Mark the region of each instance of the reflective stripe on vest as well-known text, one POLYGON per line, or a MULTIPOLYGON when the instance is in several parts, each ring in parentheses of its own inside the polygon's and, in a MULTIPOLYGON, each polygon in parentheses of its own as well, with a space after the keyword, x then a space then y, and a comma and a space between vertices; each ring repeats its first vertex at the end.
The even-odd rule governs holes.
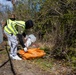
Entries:
POLYGON ((15 21, 15 23, 19 26, 23 27, 25 30, 25 22, 23 21, 15 21))
POLYGON ((18 34, 18 32, 16 27, 19 26, 21 26, 24 30, 25 28, 25 22, 23 21, 11 21, 10 24, 9 22, 7 26, 5 26, 4 30, 9 33, 13 33, 14 35, 18 34))
POLYGON ((9 27, 8 25, 11 25, 11 21, 12 23, 13 21, 9 19, 7 20, 7 24, 4 28, 5 31, 9 33, 13 33, 12 32, 9 27))
POLYGON ((11 24, 12 20, 10 19, 7 20, 7 25, 10 24, 11 24))

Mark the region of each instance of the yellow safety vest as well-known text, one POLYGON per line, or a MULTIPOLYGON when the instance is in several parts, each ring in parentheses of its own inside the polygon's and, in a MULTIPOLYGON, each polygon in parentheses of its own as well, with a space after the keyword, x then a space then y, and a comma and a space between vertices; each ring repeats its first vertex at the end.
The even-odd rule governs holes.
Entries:
POLYGON ((15 21, 17 20, 13 21, 9 20, 9 22, 7 19, 7 24, 4 28, 4 29, 7 33, 11 34, 11 33, 15 35, 18 34, 18 28, 17 30, 18 26, 19 26, 23 28, 23 32, 25 29, 25 22, 23 21, 15 21))

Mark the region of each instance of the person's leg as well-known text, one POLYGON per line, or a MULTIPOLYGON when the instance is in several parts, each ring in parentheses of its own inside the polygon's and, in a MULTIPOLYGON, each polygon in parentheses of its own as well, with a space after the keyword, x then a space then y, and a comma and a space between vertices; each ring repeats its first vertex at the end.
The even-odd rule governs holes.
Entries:
POLYGON ((25 37, 26 43, 25 41, 25 46, 28 47, 33 43, 36 41, 36 37, 32 34, 29 35, 25 37))
POLYGON ((12 58, 18 60, 22 60, 17 54, 17 48, 18 44, 17 37, 14 35, 12 35, 11 39, 10 37, 11 43, 11 52, 10 52, 12 56, 12 58))
POLYGON ((8 44, 10 47, 11 49, 11 41, 10 40, 11 34, 9 34, 5 31, 4 30, 5 35, 6 35, 8 40, 8 44))
POLYGON ((5 32, 5 33, 8 38, 8 43, 11 49, 10 50, 10 57, 17 60, 22 60, 20 59, 22 58, 18 57, 17 52, 17 46, 18 44, 17 37, 13 35, 9 34, 5 32))
POLYGON ((8 39, 11 41, 11 49, 10 53, 14 56, 18 55, 17 54, 17 47, 18 43, 17 38, 15 35, 11 35, 13 36, 8 39))
POLYGON ((17 46, 18 44, 17 37, 13 35, 9 34, 6 32, 5 33, 8 38, 8 43, 10 47, 10 54, 15 56, 17 53, 17 46))
POLYGON ((32 44, 30 43, 32 43, 30 38, 28 38, 25 43, 25 46, 28 47, 32 44))

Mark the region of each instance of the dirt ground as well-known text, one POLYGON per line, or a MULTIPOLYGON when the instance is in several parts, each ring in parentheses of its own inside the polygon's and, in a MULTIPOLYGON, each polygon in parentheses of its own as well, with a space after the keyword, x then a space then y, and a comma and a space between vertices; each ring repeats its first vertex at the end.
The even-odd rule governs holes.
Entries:
MULTIPOLYGON (((22 61, 17 60, 13 60, 9 58, 8 53, 8 52, 5 47, 0 45, 1 46, 0 51, 0 75, 70 75, 71 71, 71 68, 64 66, 64 64, 62 64, 62 62, 57 61, 59 62, 55 61, 54 60, 52 67, 51 67, 49 72, 48 70, 50 69, 47 69, 47 71, 41 68, 39 64, 37 64, 33 63, 33 59, 32 61, 28 60, 20 60, 22 61)), ((43 59, 44 61, 46 60, 44 59, 43 59)))
POLYGON ((50 68, 50 72, 42 69, 40 67, 38 64, 34 64, 33 61, 28 60, 24 60, 18 61, 20 60, 15 60, 9 59, 8 55, 6 51, 7 50, 2 50, 4 51, 0 51, 0 75, 70 75, 71 69, 69 67, 65 67, 64 64, 62 67, 61 63, 57 62, 53 64, 52 68, 50 68))
POLYGON ((36 65, 29 64, 28 62, 24 61, 16 61, 14 60, 12 61, 13 65, 12 63, 13 67, 12 68, 14 69, 11 69, 10 63, 8 62, 7 64, 0 68, 0 75, 51 75, 51 74, 42 70, 38 67, 36 67, 36 65))
POLYGON ((20 60, 22 61, 16 60, 10 60, 6 51, 0 51, 0 75, 52 75, 50 73, 43 70, 34 64, 32 64, 26 60, 20 60))

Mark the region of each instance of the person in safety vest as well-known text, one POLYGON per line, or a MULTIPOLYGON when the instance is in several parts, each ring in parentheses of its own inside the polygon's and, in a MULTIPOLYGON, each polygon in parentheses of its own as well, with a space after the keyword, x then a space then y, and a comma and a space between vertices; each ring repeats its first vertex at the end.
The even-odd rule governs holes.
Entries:
POLYGON ((25 52, 27 52, 27 49, 26 44, 25 46, 22 38, 22 36, 26 36, 25 31, 25 30, 30 28, 33 27, 33 21, 32 20, 24 21, 15 21, 17 20, 13 21, 9 20, 10 21, 6 23, 8 24, 4 27, 4 31, 8 39, 8 43, 11 49, 10 50, 10 56, 12 59, 21 60, 22 60, 17 54, 17 49, 18 41, 19 39, 19 41, 25 52), (20 28, 22 29, 19 29, 20 28), (18 39, 17 39, 17 38, 18 38, 18 39))
MULTIPOLYGON (((3 20, 2 20, 1 24, 2 22, 2 27, 4 30, 4 28, 7 24, 7 23, 11 23, 11 22, 16 20, 15 15, 16 14, 11 14, 9 20, 8 18, 6 22, 3 20)), ((7 39, 7 38, 5 34, 3 30, 3 38, 7 39)))
POLYGON ((16 20, 15 14, 11 14, 9 20, 8 18, 5 24, 6 25, 8 24, 6 23, 11 23, 11 22, 16 20))

